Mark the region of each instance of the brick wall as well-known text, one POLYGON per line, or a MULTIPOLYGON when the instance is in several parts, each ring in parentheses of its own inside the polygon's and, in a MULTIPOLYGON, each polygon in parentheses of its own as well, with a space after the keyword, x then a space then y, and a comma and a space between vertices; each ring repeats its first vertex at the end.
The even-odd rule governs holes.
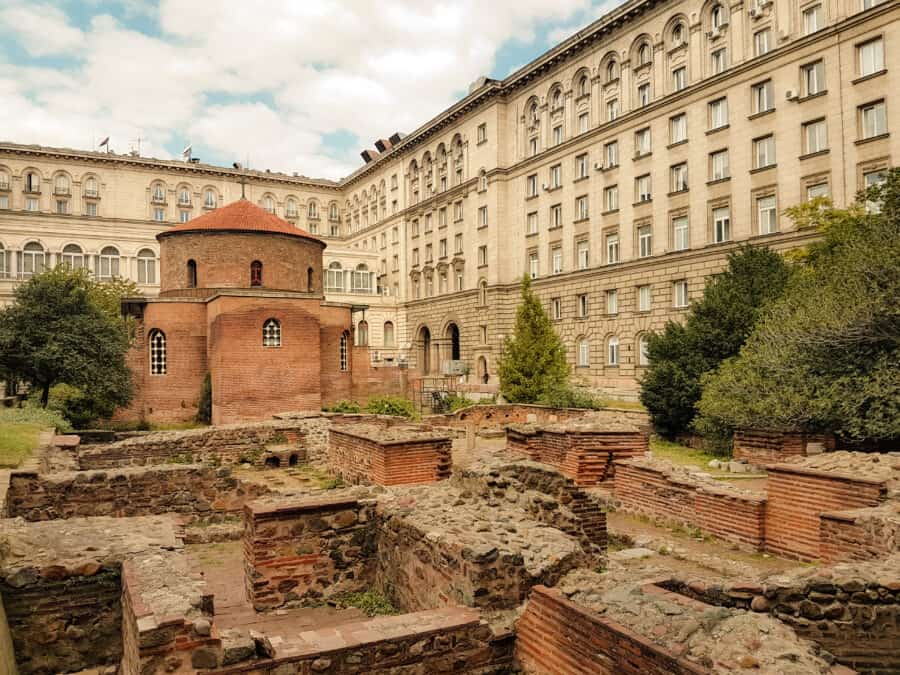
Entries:
POLYGON ((167 465, 148 468, 121 469, 109 471, 64 472, 45 474, 30 472, 13 472, 5 500, 8 517, 20 517, 30 521, 99 516, 129 517, 176 512, 183 521, 203 520, 241 512, 244 503, 269 491, 263 486, 243 483, 231 475, 228 467, 214 468, 197 465, 167 465))
POLYGON ((640 460, 617 461, 615 484, 615 495, 623 511, 682 524, 692 525, 720 538, 754 550, 762 550, 766 537, 766 498, 762 495, 736 490, 724 483, 720 487, 711 483, 702 483, 687 476, 671 472, 661 467, 651 466, 640 460))
POLYGON ((827 562, 834 562, 852 560, 868 560, 886 557, 900 551, 900 514, 895 507, 868 508, 824 513, 820 514, 820 557, 827 562))
POLYGON ((569 601, 557 590, 537 585, 532 591, 523 613, 516 624, 517 635, 515 653, 517 663, 526 674, 583 675, 588 672, 594 675, 699 675, 709 672, 704 668, 680 658, 624 626, 569 601))
POLYGON ((452 442, 446 435, 424 430, 396 428, 386 429, 365 425, 342 425, 331 427, 327 452, 327 462, 332 471, 349 483, 358 484, 396 485, 434 482, 450 477, 452 442))
POLYGON ((303 501, 286 504, 259 502, 247 504, 244 511, 244 533, 243 537, 245 576, 248 598, 258 611, 289 605, 294 606, 306 603, 317 603, 342 592, 366 590, 372 578, 375 548, 375 501, 336 498, 303 501))
POLYGON ((784 464, 767 466, 768 474, 766 516, 766 550, 783 556, 806 560, 813 560, 821 557, 820 540, 820 516, 824 512, 875 506, 886 497, 886 483, 868 479, 851 477, 784 464))
POLYGON ((504 405, 474 405, 446 415, 431 415, 424 418, 426 423, 442 426, 463 426, 474 424, 476 428, 495 427, 504 428, 509 424, 546 424, 579 420, 589 420, 600 424, 610 422, 625 422, 649 429, 649 419, 647 413, 628 409, 608 408, 597 411, 578 409, 562 409, 536 405, 514 404, 504 405))
POLYGON ((811 434, 756 430, 737 430, 734 435, 733 444, 733 455, 735 459, 746 459, 749 463, 759 465, 777 462, 794 457, 807 455, 807 446, 812 443, 822 445, 824 451, 832 451, 836 448, 834 436, 822 434, 811 434))
MULTIPOLYGON (((325 302, 319 309, 320 331, 320 389, 322 406, 330 406, 341 400, 351 399, 353 395, 353 376, 360 354, 353 346, 354 332, 351 328, 351 315, 349 306, 325 302), (340 345, 341 335, 347 334, 350 351, 346 370, 341 370, 340 345)), ((369 358, 366 353, 365 360, 369 358)))
POLYGON ((408 369, 395 366, 376 365, 372 363, 369 346, 353 346, 352 351, 352 361, 353 367, 351 372, 352 382, 351 399, 364 406, 369 398, 376 396, 391 396, 408 397, 408 369))

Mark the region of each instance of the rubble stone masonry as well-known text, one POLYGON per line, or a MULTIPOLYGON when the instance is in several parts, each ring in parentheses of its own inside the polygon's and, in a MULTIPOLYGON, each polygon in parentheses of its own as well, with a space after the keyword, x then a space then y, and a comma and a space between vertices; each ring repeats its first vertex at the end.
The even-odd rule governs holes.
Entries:
POLYGON ((878 507, 821 513, 820 518, 820 557, 827 562, 835 562, 853 560, 867 560, 884 558, 896 553, 900 553, 900 505, 891 503, 878 507))
POLYGON ((807 456, 814 449, 820 452, 835 450, 835 439, 832 435, 798 433, 758 430, 737 430, 734 435, 733 446, 733 455, 735 459, 743 459, 751 464, 760 465, 780 462, 790 458, 807 456))

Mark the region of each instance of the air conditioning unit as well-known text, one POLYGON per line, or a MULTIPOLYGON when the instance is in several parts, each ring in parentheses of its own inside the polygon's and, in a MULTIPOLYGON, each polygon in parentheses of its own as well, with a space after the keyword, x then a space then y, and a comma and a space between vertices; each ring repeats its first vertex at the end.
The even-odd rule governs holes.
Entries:
POLYGON ((597 171, 602 171, 604 167, 603 163, 598 161, 594 163, 594 169, 597 171))
POLYGON ((795 100, 798 98, 798 93, 796 89, 788 89, 786 92, 786 99, 790 101, 795 100))

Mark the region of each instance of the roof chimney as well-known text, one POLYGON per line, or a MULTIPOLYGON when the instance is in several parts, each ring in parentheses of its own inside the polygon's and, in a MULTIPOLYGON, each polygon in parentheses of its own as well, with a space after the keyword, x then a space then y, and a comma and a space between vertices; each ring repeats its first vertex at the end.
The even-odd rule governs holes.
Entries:
POLYGON ((387 152, 392 149, 392 144, 390 140, 381 138, 375 141, 375 146, 377 150, 381 153, 387 152))
POLYGON ((389 137, 390 143, 391 141, 392 146, 396 146, 407 134, 400 132, 395 132, 389 137))
POLYGON ((360 154, 365 163, 367 164, 373 161, 379 157, 380 153, 373 149, 368 149, 361 152, 360 154))

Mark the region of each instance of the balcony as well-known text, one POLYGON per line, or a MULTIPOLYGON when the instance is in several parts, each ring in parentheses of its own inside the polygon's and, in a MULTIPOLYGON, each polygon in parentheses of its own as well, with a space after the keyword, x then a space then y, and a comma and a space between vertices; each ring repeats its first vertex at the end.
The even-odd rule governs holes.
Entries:
POLYGON ((87 188, 84 191, 84 197, 92 199, 99 199, 99 190, 95 189, 87 188))

